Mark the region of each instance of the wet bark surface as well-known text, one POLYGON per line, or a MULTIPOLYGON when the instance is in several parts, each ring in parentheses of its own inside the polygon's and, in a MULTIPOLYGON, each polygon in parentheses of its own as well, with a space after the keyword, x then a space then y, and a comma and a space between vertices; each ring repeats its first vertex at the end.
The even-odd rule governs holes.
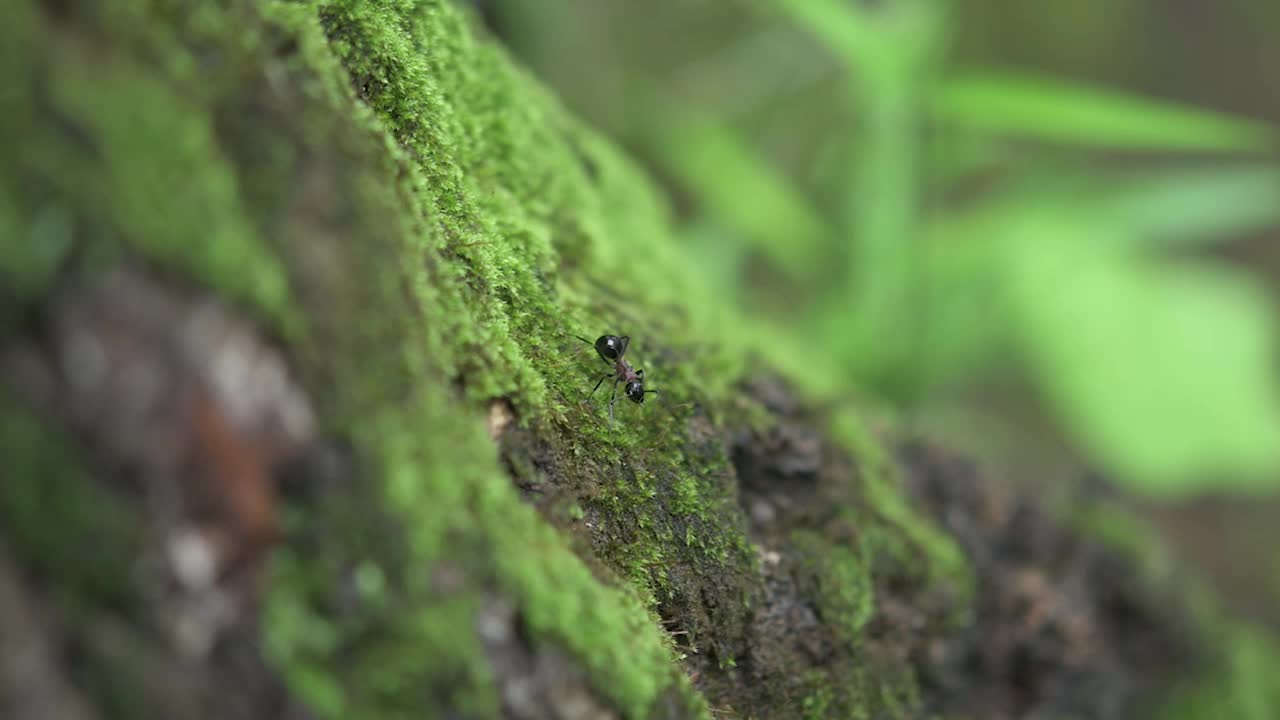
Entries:
POLYGON ((1065 527, 1028 497, 1021 497, 979 472, 965 459, 924 442, 905 444, 900 453, 911 491, 961 544, 975 567, 979 588, 974 624, 944 642, 929 677, 928 706, 938 711, 978 717, 1134 717, 1181 673, 1189 670, 1196 651, 1185 600, 1145 585, 1133 563, 1102 547, 1097 541, 1065 527))

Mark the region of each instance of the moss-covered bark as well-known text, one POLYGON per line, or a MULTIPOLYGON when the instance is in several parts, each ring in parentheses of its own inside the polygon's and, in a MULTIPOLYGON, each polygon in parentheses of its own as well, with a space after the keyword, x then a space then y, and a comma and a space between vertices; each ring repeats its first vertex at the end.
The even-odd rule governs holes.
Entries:
MULTIPOLYGON (((1091 576, 1060 573, 1052 551, 1031 548, 1015 563, 998 552, 1018 531, 985 486, 889 451, 848 413, 811 415, 766 368, 744 368, 727 321, 685 272, 660 202, 641 172, 562 110, 447 2, 108 2, 94 8, 20 0, 0 29, 0 65, 9 79, 0 108, 0 348, 5 384, 0 400, 0 555, 42 642, 57 692, 19 683, 13 666, 0 666, 0 707, 27 718, 54 692, 103 717, 710 717, 915 717, 924 712, 1125 714, 1213 659, 1215 642, 1175 638, 1188 662, 1137 667, 1141 657, 1106 636, 1059 647, 1037 635, 1007 637, 1000 658, 973 660, 983 632, 1000 626, 1003 573, 1012 565, 1041 573, 1029 601, 1072 604, 1035 632, 1108 632, 1115 623, 1091 576), (633 337, 629 358, 646 368, 659 399, 618 408, 616 424, 583 397, 602 365, 575 337, 609 331, 633 337), (1040 684, 1004 704, 979 701, 1026 665, 1040 684), (1110 704, 1072 704, 1062 692, 1075 677, 1110 704), (917 509, 921 500, 949 521, 945 531, 917 509), (904 466, 922 495, 905 494, 904 466)), ((1192 614, 1177 597, 1160 611, 1137 589, 1124 609, 1145 622, 1139 639, 1162 638, 1192 614)), ((24 637, 0 622, 0 644, 24 637)), ((1089 547, 1056 529, 1054 543, 1089 547)), ((1253 656, 1275 666, 1265 642, 1253 656)))

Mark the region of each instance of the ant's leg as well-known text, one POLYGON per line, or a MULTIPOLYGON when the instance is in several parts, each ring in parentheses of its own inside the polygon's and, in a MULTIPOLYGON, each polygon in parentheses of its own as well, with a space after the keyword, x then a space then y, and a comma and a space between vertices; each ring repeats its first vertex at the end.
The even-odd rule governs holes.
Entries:
POLYGON ((609 411, 610 425, 612 428, 614 415, 614 405, 616 401, 616 390, 619 380, 615 379, 612 390, 609 406, 609 411))
POLYGON ((588 397, 589 400, 598 389, 603 382, 604 379, 607 379, 612 376, 610 374, 606 374, 600 378, 596 385, 591 392, 588 397))

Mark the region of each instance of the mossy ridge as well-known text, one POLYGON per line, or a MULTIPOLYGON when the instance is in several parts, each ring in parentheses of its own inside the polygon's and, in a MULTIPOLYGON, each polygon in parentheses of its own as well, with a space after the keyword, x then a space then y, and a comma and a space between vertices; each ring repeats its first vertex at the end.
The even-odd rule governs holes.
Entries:
MULTIPOLYGON (((632 247, 629 239, 645 232, 645 271, 667 270, 649 251, 666 242, 667 229, 650 218, 661 218, 658 203, 645 199, 648 187, 543 97, 492 48, 474 43, 462 19, 443 4, 425 3, 396 12, 359 3, 332 2, 319 5, 322 26, 350 74, 358 95, 372 107, 425 178, 412 185, 443 238, 442 256, 457 259, 460 275, 438 281, 439 317, 467 318, 446 327, 447 346, 462 349, 452 360, 469 397, 480 401, 496 396, 509 398, 523 422, 531 424, 564 456, 591 457, 600 468, 590 478, 611 478, 580 499, 602 512, 603 558, 644 592, 651 607, 678 594, 695 600, 711 586, 739 601, 755 559, 738 524, 724 454, 693 466, 678 441, 686 435, 684 403, 710 404, 706 390, 694 390, 706 376, 728 382, 713 366, 717 353, 678 365, 661 365, 662 403, 618 410, 643 415, 607 426, 600 411, 569 401, 581 395, 599 361, 572 336, 591 324, 565 324, 592 312, 582 298, 608 296, 601 288, 559 268, 586 262, 614 283, 639 275, 626 250, 603 260, 612 249, 632 247), (609 222, 617 207, 602 208, 593 184, 620 177, 628 180, 632 211, 624 223, 609 222), (673 587, 665 565, 683 564, 686 580, 712 574, 708 560, 725 568, 713 582, 673 587), (678 507, 668 507, 669 489, 677 483, 686 490, 678 507), (460 65, 450 58, 463 52, 476 56, 460 65)), ((653 307, 665 298, 640 296, 638 308, 653 307)), ((643 338, 637 331, 632 355, 642 352, 643 338)))
MULTIPOLYGON (((664 338, 656 329, 686 322, 665 305, 687 308, 692 289, 674 255, 662 208, 637 172, 570 118, 495 48, 476 41, 464 18, 445 2, 422 2, 384 6, 334 0, 316 4, 324 27, 358 94, 374 110, 423 175, 413 185, 444 239, 440 250, 457 271, 441 279, 441 300, 462 319, 446 319, 453 360, 471 398, 508 397, 523 420, 562 418, 572 399, 582 395, 584 380, 569 353, 591 365, 595 357, 572 336, 609 330, 633 335, 633 358, 644 364, 647 338, 664 338), (647 281, 654 273, 664 276, 661 284, 647 281)), ((713 351, 684 357, 676 368, 662 367, 661 384, 672 389, 732 381, 719 371, 729 354, 713 351)), ((632 423, 620 423, 596 439, 628 448, 637 446, 632 423)), ((668 405, 691 400, 676 392, 668 405)))
MULTIPOLYGON (((456 276, 444 257, 428 283, 414 261, 401 266, 368 256, 351 260, 370 277, 381 275, 382 297, 366 302, 341 303, 341 308, 394 307, 406 284, 417 307, 384 328, 386 342, 407 348, 400 356, 386 359, 393 366, 373 374, 404 379, 355 406, 367 408, 397 408, 363 420, 352 432, 359 446, 375 447, 386 478, 385 504, 406 526, 410 567, 426 567, 443 562, 461 564, 472 581, 488 582, 516 600, 524 630, 536 641, 551 640, 571 651, 585 666, 601 694, 613 699, 628 716, 644 717, 660 694, 682 685, 665 645, 633 596, 597 585, 585 568, 564 549, 563 541, 517 498, 493 461, 493 447, 476 423, 422 438, 413 428, 450 428, 456 413, 436 371, 442 347, 432 347, 420 328, 402 322, 427 324, 448 316, 451 310, 472 310, 461 325, 444 324, 445 345, 465 346, 482 360, 456 355, 444 361, 456 368, 470 397, 508 396, 518 411, 542 406, 537 377, 511 338, 520 332, 504 321, 491 294, 505 275, 464 269, 456 276), (406 403, 382 394, 388 390, 422 396, 420 401, 406 403), (457 553, 460 544, 471 552, 457 553)), ((395 255, 411 259, 434 241, 447 245, 467 221, 483 222, 483 210, 455 225, 451 221, 468 216, 465 200, 440 181, 457 176, 430 163, 418 165, 412 152, 398 168, 404 178, 397 198, 383 198, 376 182, 355 188, 354 199, 366 218, 401 218, 405 213, 382 212, 380 205, 411 201, 412 218, 427 218, 425 226, 388 227, 384 236, 404 242, 395 255), (428 195, 443 187, 445 195, 428 195)), ((483 666, 460 663, 448 674, 470 679, 471 697, 458 696, 458 706, 484 715, 483 666)), ((456 638, 422 638, 425 645, 457 654, 456 638)), ((459 621, 475 613, 479 597, 474 595, 457 607, 459 621)), ((351 345, 352 354, 360 353, 374 331, 366 318, 364 335, 351 345)), ((408 582, 427 598, 438 593, 423 579, 408 582)), ((444 36, 457 31, 447 20, 435 30, 444 36)), ((428 614, 417 613, 424 622, 409 622, 422 632, 428 614)), ((508 303, 529 298, 517 290, 508 303)), ((438 149, 434 162, 449 157, 438 149)), ((335 334, 349 324, 335 322, 335 334)), ((331 15, 325 30, 335 31, 331 15)), ((446 108, 432 110, 448 117, 446 108)))
MULTIPOLYGON (((147 100, 152 147, 100 160, 89 150, 50 136, 47 149, 73 148, 65 156, 28 163, 25 171, 48 180, 64 168, 77 169, 54 195, 104 228, 100 241, 121 246, 259 309, 270 324, 295 339, 290 348, 316 397, 328 430, 350 437, 381 481, 364 487, 374 502, 398 520, 405 536, 387 543, 404 556, 381 559, 427 572, 445 558, 446 541, 467 573, 465 587, 444 593, 413 573, 397 575, 404 585, 364 591, 374 597, 354 617, 334 618, 323 611, 349 570, 338 548, 366 546, 372 516, 347 526, 331 507, 308 517, 304 527, 332 529, 318 554, 281 553, 266 613, 267 642, 296 691, 327 713, 349 717, 421 715, 418 688, 446 689, 447 704, 483 716, 496 707, 477 640, 464 631, 439 634, 435 628, 469 629, 482 592, 501 592, 514 598, 530 639, 564 646, 582 663, 602 694, 630 716, 643 717, 661 693, 678 692, 697 715, 698 702, 678 673, 663 640, 633 597, 597 584, 556 535, 516 498, 493 460, 493 449, 477 423, 460 425, 435 361, 440 346, 432 341, 423 316, 441 306, 437 290, 421 273, 422 216, 390 177, 415 177, 348 98, 329 92, 311 73, 325 70, 318 25, 282 8, 276 21, 297 35, 303 54, 286 61, 287 81, 321 89, 311 98, 292 97, 307 127, 303 134, 279 112, 256 127, 272 143, 297 145, 276 159, 286 168, 263 169, 297 181, 300 168, 325 170, 353 219, 342 230, 314 240, 309 252, 334 255, 356 280, 334 288, 324 274, 289 278, 300 305, 275 296, 277 284, 199 254, 210 228, 183 224, 191 234, 151 232, 164 225, 137 226, 135 202, 95 204, 92 197, 110 183, 167 176, 172 164, 159 155, 169 143, 192 143, 191 186, 228 199, 211 229, 233 226, 234 243, 273 273, 280 267, 309 267, 304 263, 282 263, 279 253, 303 252, 294 216, 259 231, 279 209, 243 206, 234 175, 251 149, 265 144, 208 122, 235 99, 212 92, 193 105, 163 73, 133 58, 161 47, 180 54, 182 41, 157 41, 164 31, 150 26, 145 49, 94 48, 106 56, 90 83, 79 63, 40 58, 64 119, 87 128, 94 146, 131 147, 125 106, 108 119, 88 118, 120 97, 147 100), (340 673, 331 660, 339 648, 346 661, 340 673), (386 309, 388 316, 368 317, 368 307, 386 309), (434 428, 427 438, 414 429, 434 428)), ((245 12, 227 12, 221 32, 226 38, 269 35, 267 26, 244 26, 245 12)), ((254 68, 276 61, 264 46, 229 90, 266 82, 254 68)), ((176 207, 160 202, 162 216, 176 207)))

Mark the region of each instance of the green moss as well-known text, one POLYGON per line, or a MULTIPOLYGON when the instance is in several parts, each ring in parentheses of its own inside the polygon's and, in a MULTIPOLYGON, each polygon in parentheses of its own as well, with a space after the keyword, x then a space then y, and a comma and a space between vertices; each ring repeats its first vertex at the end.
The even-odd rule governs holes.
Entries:
POLYGON ((815 686, 815 689, 805 696, 801 704, 802 717, 806 720, 822 720, 832 717, 834 701, 831 690, 827 686, 827 679, 824 674, 817 672, 811 672, 808 679, 810 684, 815 686))
MULTIPOLYGON (((406 354, 404 365, 377 371, 376 377, 409 377, 384 389, 399 393, 408 386, 424 396, 411 413, 400 407, 381 419, 365 417, 354 433, 381 463, 385 479, 382 504, 406 527, 410 567, 431 567, 446 558, 459 558, 467 575, 516 600, 524 631, 536 642, 553 642, 569 650, 599 682, 597 689, 631 716, 644 716, 663 689, 683 685, 666 645, 645 610, 667 528, 637 506, 656 497, 660 473, 641 461, 631 482, 602 497, 617 515, 635 519, 632 543, 618 542, 614 565, 639 581, 642 593, 603 587, 566 548, 558 535, 519 501, 493 461, 491 446, 477 422, 425 439, 409 428, 457 426, 438 371, 459 376, 473 404, 498 395, 508 397, 523 422, 549 434, 568 419, 578 451, 602 463, 622 463, 622 447, 639 445, 641 434, 606 428, 597 411, 570 403, 594 357, 566 358, 581 328, 562 324, 584 310, 557 277, 559 258, 551 245, 553 230, 571 231, 591 218, 582 205, 591 188, 556 179, 577 177, 562 144, 537 113, 550 111, 490 48, 477 46, 448 6, 407 7, 404 14, 363 5, 333 3, 319 7, 320 24, 356 88, 403 150, 399 202, 408 202, 411 217, 426 220, 390 233, 401 242, 397 255, 440 254, 428 284, 412 264, 369 263, 368 272, 396 273, 375 283, 389 293, 379 304, 408 284, 419 307, 408 315, 431 318, 431 332, 393 322, 386 330, 388 341, 430 349, 406 354), (457 552, 468 537, 476 544, 471 553, 457 552)), ((455 704, 481 711, 485 679, 462 666, 446 673, 434 666, 431 677, 463 676, 453 684, 455 704)), ((476 648, 450 640, 450 653, 459 658, 477 658, 476 648)), ((414 603, 435 606, 437 592, 427 587, 414 603)), ((391 399, 380 397, 357 406, 378 407, 391 399)))
POLYGON ((806 597, 812 598, 819 616, 833 631, 845 659, 834 661, 822 671, 810 671, 805 678, 806 692, 801 707, 803 717, 833 717, 857 719, 876 717, 897 718, 915 717, 919 703, 919 689, 915 675, 909 667, 877 659, 865 651, 862 634, 876 611, 874 566, 883 547, 875 528, 870 531, 851 517, 847 519, 847 527, 863 526, 854 543, 833 540, 813 531, 793 531, 791 547, 799 566, 796 577, 806 597))
MULTIPOLYGON (((29 88, 17 105, 6 129, 24 135, 9 151, 23 189, 6 193, 9 217, 25 215, 27 235, 17 246, 23 253, 4 252, 4 265, 18 275, 29 268, 37 279, 24 282, 33 294, 45 285, 70 248, 73 234, 84 243, 119 241, 145 257, 220 290, 226 296, 256 310, 278 327, 289 328, 286 275, 278 257, 265 248, 247 217, 234 171, 217 145, 206 101, 196 93, 178 93, 164 75, 127 53, 108 52, 88 57, 85 46, 70 43, 60 51, 26 59, 44 80, 39 89, 29 88), (34 109, 59 120, 41 123, 34 109)), ((171 74, 192 61, 161 23, 150 30, 150 51, 167 36, 162 66, 171 74)), ((32 36, 41 37, 52 29, 32 21, 32 36)))
POLYGON ((863 629, 874 613, 874 590, 872 582, 869 544, 864 542, 855 547, 829 542, 813 531, 798 531, 792 534, 792 543, 797 556, 803 560, 802 567, 808 582, 816 586, 814 594, 819 612, 823 619, 839 630, 842 641, 851 644, 859 643, 863 629))
MULTIPOLYGON (((745 539, 728 460, 719 438, 691 439, 690 424, 761 420, 761 410, 729 392, 743 368, 720 318, 710 318, 668 228, 665 209, 637 168, 566 114, 492 46, 479 42, 450 4, 334 2, 206 5, 190 15, 123 1, 110 12, 55 26, 33 17, 25 2, 15 16, 39 27, 30 36, 59 35, 62 51, 35 50, 6 66, 36 65, 43 88, 19 87, 29 117, 11 116, 3 128, 21 180, 0 197, 0 220, 44 242, 38 258, 14 254, 9 267, 38 270, 28 292, 37 297, 71 250, 102 258, 137 257, 167 274, 192 279, 258 315, 288 342, 291 361, 311 392, 326 434, 351 441, 360 477, 338 497, 296 509, 289 542, 272 560, 262 626, 269 655, 296 694, 325 717, 417 717, 424 698, 475 717, 494 714, 497 700, 474 620, 495 597, 510 602, 527 642, 561 647, 584 668, 596 691, 629 717, 644 717, 673 692, 696 717, 707 710, 683 676, 652 612, 660 605, 675 610, 692 644, 714 642, 717 666, 732 672, 756 589, 756 555, 745 539), (570 462, 557 482, 578 489, 569 517, 596 519, 594 551, 619 585, 604 585, 510 486, 480 421, 487 402, 508 399, 520 423, 570 462), (640 406, 622 402, 611 428, 601 399, 579 402, 603 365, 573 335, 631 334, 631 356, 662 395, 640 406), (695 348, 687 338, 725 338, 695 348)), ((824 603, 853 643, 873 607, 861 548, 837 553, 822 570, 824 603)), ((915 519, 888 511, 905 529, 915 519)), ((838 690, 844 708, 856 694, 838 690)))
POLYGON ((57 80, 50 85, 56 110, 81 120, 80 128, 97 150, 91 163, 76 166, 70 174, 48 174, 66 184, 62 189, 73 204, 96 221, 114 228, 138 253, 219 289, 229 298, 260 310, 275 322, 286 321, 287 280, 278 256, 264 249, 248 219, 238 192, 236 175, 215 143, 207 109, 180 96, 127 59, 95 63, 65 62, 52 68, 57 80))
POLYGON ((862 492, 874 520, 868 540, 879 544, 876 554, 883 554, 927 583, 945 585, 956 598, 952 623, 959 627, 970 621, 975 590, 975 581, 972 569, 957 543, 933 523, 913 508, 902 490, 898 464, 886 452, 882 444, 872 437, 861 418, 847 409, 833 419, 833 433, 844 442, 860 462, 862 492))
POLYGON ((698 484, 695 478, 688 476, 682 476, 674 483, 672 501, 672 511, 678 515, 690 515, 699 516, 704 512, 704 507, 700 501, 698 484))
MULTIPOLYGON (((75 51, 14 60, 34 60, 48 80, 48 99, 30 104, 63 120, 33 139, 19 157, 22 176, 43 182, 38 191, 96 230, 78 243, 123 248, 173 273, 193 278, 260 314, 295 340, 291 352, 315 393, 326 430, 350 438, 370 477, 340 502, 303 509, 294 541, 274 558, 263 627, 270 655, 298 694, 326 717, 422 717, 424 694, 469 716, 492 716, 497 702, 474 624, 487 596, 510 598, 528 642, 560 646, 581 663, 598 692, 630 717, 645 717, 661 695, 674 690, 697 715, 699 706, 639 593, 603 586, 511 487, 478 420, 478 401, 505 394, 525 422, 549 429, 566 419, 599 427, 599 417, 565 399, 569 386, 579 387, 587 360, 565 357, 566 333, 601 324, 599 320, 564 326, 562 298, 575 296, 558 277, 552 235, 573 242, 602 240, 579 163, 559 137, 568 130, 542 118, 546 102, 490 48, 478 46, 448 5, 406 6, 272 6, 268 24, 241 6, 209 10, 171 31, 164 21, 106 35, 134 42, 102 47, 94 33, 63 40, 95 56, 91 64, 75 51), (212 87, 189 93, 190 45, 209 42, 237 59, 212 87), (364 112, 350 85, 365 72, 397 86, 365 94, 375 113, 364 112), (279 101, 268 81, 309 90, 279 101), (361 597, 352 608, 337 598, 353 582, 361 597), (471 402, 458 405, 450 388, 460 378, 471 402), (291 40, 297 49, 283 63, 271 55, 291 40), (258 113, 253 125, 235 121, 243 107, 258 113), (296 189, 309 181, 323 186, 313 198, 296 189), (320 201, 329 207, 316 218, 305 205, 320 201)), ((594 431, 586 439, 586 453, 621 461, 617 446, 636 446, 658 423, 641 432, 594 431)), ((16 517, 47 518, 39 486, 8 485, 16 517)), ((32 527, 22 544, 56 560, 32 527)), ((569 301, 570 317, 585 318, 586 305, 569 301)), ((31 225, 21 212, 4 212, 16 224, 31 225)), ((27 478, 42 478, 39 468, 22 466, 27 478)), ((79 489, 80 478, 48 487, 79 489)))
POLYGON ((118 499, 83 474, 76 453, 64 437, 32 419, 8 400, 0 387, 0 458, 5 458, 0 485, 0 528, 24 564, 41 577, 58 578, 57 599, 60 603, 128 610, 136 599, 127 581, 131 565, 141 546, 141 535, 118 499), (88 548, 93 548, 92 558, 85 556, 88 548))

